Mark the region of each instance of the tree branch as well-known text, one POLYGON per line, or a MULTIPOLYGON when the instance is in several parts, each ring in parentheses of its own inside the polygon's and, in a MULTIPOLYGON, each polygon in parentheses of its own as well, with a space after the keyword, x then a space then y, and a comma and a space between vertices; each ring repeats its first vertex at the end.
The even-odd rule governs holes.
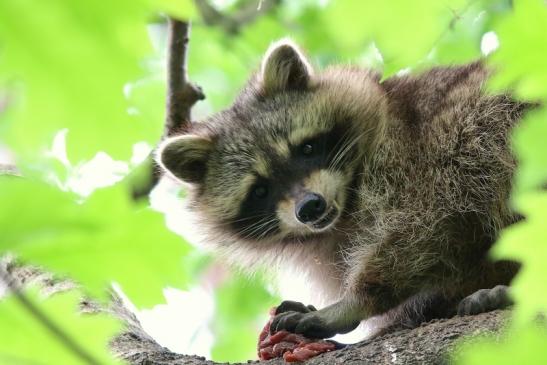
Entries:
MULTIPOLYGON (((169 17, 167 27, 167 75, 166 110, 165 115, 164 130, 162 139, 184 131, 190 126, 191 120, 191 109, 197 101, 205 99, 205 95, 200 87, 190 82, 187 75, 187 59, 190 27, 190 23, 170 18, 169 17)), ((151 154, 145 162, 146 167, 149 171, 149 178, 142 184, 133 186, 133 198, 138 199, 147 196, 157 183, 161 175, 161 171, 153 159, 151 154)))
MULTIPOLYGON (((457 343, 462 342, 462 338, 495 334, 498 339, 508 316, 508 311, 502 311, 498 310, 473 316, 459 317, 434 321, 412 330, 403 330, 387 334, 377 338, 356 343, 339 350, 322 354, 306 361, 306 365, 319 365, 342 364, 350 365, 383 364, 406 364, 447 365, 451 356, 457 356, 453 351, 457 343)), ((131 330, 113 340, 112 347, 116 354, 133 365, 214 365, 219 364, 194 355, 186 355, 174 353, 162 347, 152 340, 142 337, 139 331, 135 334, 131 330)), ((279 358, 266 362, 270 365, 286 365, 283 359, 279 358)), ((263 364, 257 360, 250 360, 244 363, 232 365, 255 364, 263 364)))
POLYGON ((186 62, 188 47, 190 27, 190 23, 169 18, 168 23, 167 73, 167 97, 166 110, 165 129, 164 136, 169 136, 180 130, 184 130, 191 122, 191 109, 196 102, 205 98, 201 88, 189 82, 187 75, 186 62))
MULTIPOLYGON (((329 353, 325 353, 306 361, 306 365, 319 365, 342 364, 352 365, 375 364, 424 364, 445 365, 449 363, 450 356, 458 356, 452 353, 455 347, 463 338, 486 335, 495 335, 496 339, 500 339, 509 311, 498 310, 473 316, 458 317, 433 321, 411 330, 401 330, 370 340, 366 340, 329 353)), ((136 317, 117 296, 113 294, 113 300, 110 308, 104 308, 88 300, 82 301, 81 308, 86 313, 106 312, 118 318, 125 324, 126 330, 111 341, 111 348, 117 356, 132 365, 215 365, 219 364, 199 356, 174 353, 158 344, 142 327, 136 317)), ((16 282, 25 283, 38 281, 47 292, 53 293, 65 290, 71 286, 55 280, 39 280, 44 274, 38 270, 26 267, 14 267, 11 274, 16 282)), ((270 365, 286 365, 283 359, 274 359, 266 363, 270 365)), ((241 364, 265 364, 255 359, 241 364)))
POLYGON ((227 15, 220 12, 210 4, 208 0, 194 0, 197 8, 205 24, 212 26, 218 26, 222 28, 229 34, 233 35, 237 34, 242 27, 256 20, 260 16, 268 12, 281 2, 280 0, 273 0, 251 1, 247 3, 233 15, 227 15))

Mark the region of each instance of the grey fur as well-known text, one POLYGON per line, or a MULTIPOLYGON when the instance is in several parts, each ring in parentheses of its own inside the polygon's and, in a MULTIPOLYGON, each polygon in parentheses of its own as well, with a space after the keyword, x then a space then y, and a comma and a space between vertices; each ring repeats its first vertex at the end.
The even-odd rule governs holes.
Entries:
MULTIPOLYGON (((361 320, 385 312, 395 325, 413 326, 432 317, 453 315, 458 301, 478 290, 509 282, 519 267, 514 262, 490 262, 487 252, 503 228, 519 219, 509 208, 508 199, 516 163, 510 148, 510 131, 527 107, 506 95, 487 95, 483 88, 489 73, 480 62, 461 66, 435 68, 417 75, 390 78, 382 83, 377 73, 356 67, 334 66, 315 74, 300 50, 294 44, 284 41, 267 52, 261 71, 254 75, 231 107, 193 126, 187 133, 212 142, 199 180, 190 179, 190 206, 201 221, 209 243, 233 262, 243 267, 297 265, 309 276, 310 284, 320 287, 325 297, 338 302, 318 311, 280 313, 276 322, 279 326, 311 336, 322 337, 349 331, 361 320), (311 231, 290 220, 294 203, 309 189, 319 189, 342 212, 327 231, 311 231), (298 153, 298 145, 309 138, 323 133, 329 137, 318 142, 324 151, 309 167, 298 153), (257 185, 269 187, 272 202, 257 203, 249 196, 257 185), (254 203, 264 206, 261 219, 246 214, 254 209, 254 203)), ((159 162, 175 176, 185 178, 175 167, 192 163, 192 154, 185 154, 176 137, 165 142, 158 150, 159 162)))

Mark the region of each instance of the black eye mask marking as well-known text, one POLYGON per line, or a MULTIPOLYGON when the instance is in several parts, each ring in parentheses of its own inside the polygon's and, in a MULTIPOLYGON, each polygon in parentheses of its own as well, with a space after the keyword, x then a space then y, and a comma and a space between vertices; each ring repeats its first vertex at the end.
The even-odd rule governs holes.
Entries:
MULTIPOLYGON (((237 235, 243 238, 259 240, 280 233, 279 222, 276 212, 278 203, 297 182, 302 180, 314 171, 327 168, 332 169, 344 169, 347 159, 352 155, 352 148, 347 148, 349 143, 356 137, 344 124, 337 124, 332 130, 318 134, 303 141, 299 144, 290 146, 291 155, 288 161, 277 157, 272 150, 265 156, 271 156, 268 162, 269 170, 269 179, 259 176, 249 190, 246 197, 241 203, 237 217, 228 222, 237 235)), ((264 149, 268 148, 267 141, 264 141, 264 149)))
POLYGON ((342 160, 347 160, 350 156, 352 152, 352 148, 347 148, 353 138, 355 138, 348 129, 341 125, 337 124, 334 128, 327 132, 320 133, 312 137, 306 139, 299 144, 291 147, 291 163, 298 165, 303 169, 338 168, 343 167, 342 160), (341 156, 338 152, 344 153, 341 156))
POLYGON ((274 185, 269 181, 263 178, 259 177, 255 183, 249 190, 247 196, 240 206, 238 217, 230 223, 232 227, 242 238, 257 239, 266 238, 279 232, 279 222, 276 215, 276 207, 278 199, 278 192, 274 185))
POLYGON ((254 185, 252 189, 252 194, 255 199, 263 199, 267 198, 268 194, 268 187, 265 185, 254 185))

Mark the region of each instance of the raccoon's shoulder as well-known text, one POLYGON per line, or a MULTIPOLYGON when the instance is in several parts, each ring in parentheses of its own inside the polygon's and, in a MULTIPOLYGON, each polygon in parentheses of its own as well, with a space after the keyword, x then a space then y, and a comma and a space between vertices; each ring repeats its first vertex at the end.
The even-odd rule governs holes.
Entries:
POLYGON ((418 129, 445 111, 451 109, 459 109, 463 112, 462 106, 472 107, 481 98, 483 85, 488 77, 489 72, 482 62, 479 61, 459 66, 435 67, 414 75, 394 76, 381 83, 387 95, 391 114, 411 129, 418 129))

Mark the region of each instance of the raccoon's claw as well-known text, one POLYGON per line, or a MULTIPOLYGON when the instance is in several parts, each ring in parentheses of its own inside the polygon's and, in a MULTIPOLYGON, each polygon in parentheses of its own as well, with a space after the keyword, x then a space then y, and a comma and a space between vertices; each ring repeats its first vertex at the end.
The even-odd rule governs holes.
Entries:
POLYGON ((307 306, 300 302, 292 301, 284 301, 276 308, 275 315, 280 314, 289 311, 299 312, 303 313, 307 313, 311 311, 316 311, 317 309, 312 305, 307 305, 307 306))
POLYGON ((312 311, 305 313, 293 311, 288 311, 277 315, 272 322, 270 329, 272 333, 282 330, 303 335, 309 338, 328 338, 337 334, 336 330, 327 325, 327 323, 319 316, 317 311, 312 311))
POLYGON ((457 309, 458 315, 472 315, 490 311, 497 309, 502 309, 514 304, 508 294, 509 290, 509 286, 499 285, 490 289, 481 289, 463 299, 458 305, 457 309))
POLYGON ((274 333, 283 330, 290 332, 294 332, 296 326, 304 313, 289 310, 282 313, 276 314, 270 326, 270 333, 274 333))

